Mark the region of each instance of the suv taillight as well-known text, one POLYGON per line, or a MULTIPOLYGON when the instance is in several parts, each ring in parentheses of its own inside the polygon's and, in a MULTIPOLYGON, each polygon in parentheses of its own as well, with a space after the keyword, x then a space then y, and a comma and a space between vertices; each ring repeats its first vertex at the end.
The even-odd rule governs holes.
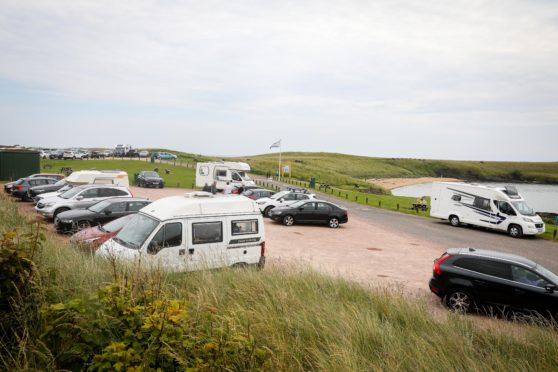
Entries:
POLYGON ((17 190, 22 190, 23 189, 23 185, 16 185, 15 188, 17 190))
POLYGON ((440 258, 436 260, 434 264, 433 271, 434 275, 437 276, 441 275, 442 273, 440 266, 441 263, 450 257, 450 255, 446 253, 444 253, 440 258))
POLYGON ((262 241, 261 246, 261 257, 264 257, 265 255, 265 241, 262 241))

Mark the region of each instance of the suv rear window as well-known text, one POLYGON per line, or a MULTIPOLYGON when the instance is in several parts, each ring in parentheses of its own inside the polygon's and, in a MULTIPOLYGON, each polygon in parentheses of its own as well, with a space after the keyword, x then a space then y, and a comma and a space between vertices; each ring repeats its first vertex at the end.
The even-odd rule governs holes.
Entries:
POLYGON ((455 261, 453 265, 458 267, 476 272, 483 274, 492 276, 504 279, 510 280, 512 279, 511 270, 511 265, 503 262, 489 260, 487 259, 472 258, 466 257, 468 258, 460 258, 455 261))

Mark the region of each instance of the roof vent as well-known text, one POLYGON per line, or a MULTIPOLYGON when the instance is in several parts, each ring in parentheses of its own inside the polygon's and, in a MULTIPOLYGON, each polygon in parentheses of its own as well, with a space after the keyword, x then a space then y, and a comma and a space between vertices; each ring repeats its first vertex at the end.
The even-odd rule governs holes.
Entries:
POLYGON ((477 251, 473 248, 469 248, 469 252, 474 252, 477 251))
POLYGON ((212 193, 208 192, 200 191, 196 191, 198 192, 194 192, 186 193, 185 192, 184 197, 189 198, 211 198, 215 196, 212 193))

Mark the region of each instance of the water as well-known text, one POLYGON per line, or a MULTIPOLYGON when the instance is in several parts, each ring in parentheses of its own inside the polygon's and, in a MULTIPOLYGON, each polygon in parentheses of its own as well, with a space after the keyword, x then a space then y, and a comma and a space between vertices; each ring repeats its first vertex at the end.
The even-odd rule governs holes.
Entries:
MULTIPOLYGON (((501 186, 512 185, 516 187, 518 191, 526 201, 535 211, 542 212, 558 213, 558 185, 525 184, 495 183, 478 183, 481 184, 496 186, 501 186)), ((400 196, 420 197, 421 196, 431 196, 432 183, 428 183, 422 184, 401 187, 391 190, 393 195, 400 196)))

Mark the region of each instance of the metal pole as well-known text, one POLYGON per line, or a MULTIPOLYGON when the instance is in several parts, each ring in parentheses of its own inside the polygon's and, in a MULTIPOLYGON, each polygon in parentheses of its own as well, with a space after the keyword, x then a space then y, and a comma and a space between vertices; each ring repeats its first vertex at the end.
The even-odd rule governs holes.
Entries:
POLYGON ((278 176, 279 174, 279 180, 281 180, 282 176, 281 163, 281 159, 282 153, 281 149, 282 143, 281 145, 281 141, 280 139, 279 150, 279 171, 278 176))

